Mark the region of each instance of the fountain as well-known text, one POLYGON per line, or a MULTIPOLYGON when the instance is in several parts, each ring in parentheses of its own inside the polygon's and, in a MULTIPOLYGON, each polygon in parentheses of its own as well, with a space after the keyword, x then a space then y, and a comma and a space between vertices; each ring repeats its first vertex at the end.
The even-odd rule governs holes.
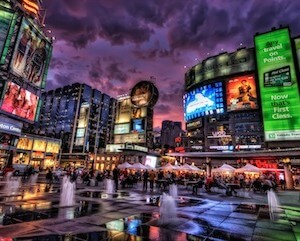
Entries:
POLYGON ((159 207, 160 218, 159 223, 162 225, 164 225, 172 223, 177 217, 177 208, 175 200, 173 197, 165 193, 162 194, 160 201, 160 209, 159 207))
POLYGON ((267 192, 267 194, 269 210, 270 219, 273 221, 277 221, 280 213, 282 212, 282 209, 280 208, 280 204, 277 196, 275 192, 272 189, 267 192))
POLYGON ((64 207, 71 206, 75 205, 75 188, 76 190, 75 182, 71 182, 69 177, 68 176, 64 176, 62 181, 61 188, 60 202, 60 206, 64 207))
POLYGON ((38 177, 39 174, 37 173, 30 175, 29 182, 30 185, 35 185, 37 183, 38 177))
POLYGON ((110 179, 106 179, 106 193, 109 194, 113 194, 114 192, 114 180, 110 179))
POLYGON ((12 193, 12 194, 17 192, 20 186, 21 182, 19 177, 13 177, 13 173, 11 172, 10 172, 6 174, 5 180, 6 184, 5 185, 5 189, 4 189, 6 193, 12 193))
POLYGON ((169 188, 169 195, 172 197, 176 200, 178 196, 178 188, 176 184, 171 184, 169 188))

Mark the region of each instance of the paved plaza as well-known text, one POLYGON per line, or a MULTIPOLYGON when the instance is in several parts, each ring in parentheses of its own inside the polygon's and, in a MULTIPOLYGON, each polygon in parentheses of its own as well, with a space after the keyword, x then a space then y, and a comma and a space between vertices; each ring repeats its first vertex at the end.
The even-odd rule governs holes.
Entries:
POLYGON ((50 241, 71 240, 77 241, 90 240, 124 241, 135 240, 164 240, 168 241, 203 240, 207 241, 236 240, 272 241, 276 240, 289 241, 300 240, 300 204, 298 191, 279 191, 277 194, 283 209, 277 215, 276 221, 270 221, 266 194, 252 194, 245 198, 230 196, 214 192, 208 193, 201 190, 197 195, 192 195, 191 191, 182 186, 178 186, 177 213, 177 218, 166 224, 160 222, 159 206, 155 202, 164 191, 155 189, 152 193, 148 192, 143 192, 140 184, 132 188, 127 188, 119 190, 113 194, 107 194, 105 187, 102 183, 95 187, 90 187, 78 182, 75 196, 76 204, 71 207, 60 207, 60 184, 47 185, 41 177, 36 183, 28 181, 24 183, 19 187, 11 183, 9 187, 6 182, 1 180, 0 193, 0 240, 25 240, 50 241))

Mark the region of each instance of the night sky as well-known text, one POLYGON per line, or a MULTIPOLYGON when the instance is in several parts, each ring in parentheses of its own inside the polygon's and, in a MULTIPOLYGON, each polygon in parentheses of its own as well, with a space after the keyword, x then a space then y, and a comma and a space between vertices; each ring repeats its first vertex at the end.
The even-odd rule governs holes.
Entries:
POLYGON ((182 96, 184 92, 184 73, 191 67, 207 57, 226 51, 231 53, 241 46, 248 47, 253 47, 253 37, 255 33, 262 33, 268 31, 273 27, 285 26, 289 25, 293 37, 300 35, 300 0, 294 0, 198 0, 173 0, 169 1, 155 0, 44 0, 43 6, 46 10, 45 30, 52 30, 50 35, 56 38, 46 86, 48 90, 76 82, 85 83, 115 98, 119 95, 129 93, 132 87, 141 80, 150 79, 153 75, 155 85, 159 88, 160 96, 154 110, 154 127, 160 127, 162 120, 182 121, 184 127, 182 96))

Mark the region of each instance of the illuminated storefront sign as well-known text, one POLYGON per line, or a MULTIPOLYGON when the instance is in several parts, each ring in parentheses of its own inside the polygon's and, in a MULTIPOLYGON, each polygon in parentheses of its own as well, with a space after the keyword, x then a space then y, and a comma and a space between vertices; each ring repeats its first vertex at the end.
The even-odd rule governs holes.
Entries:
POLYGON ((17 146, 18 149, 29 150, 31 150, 33 145, 33 140, 25 137, 20 137, 22 138, 19 138, 17 146))
POLYGON ((47 145, 46 152, 51 153, 57 153, 55 154, 59 153, 60 148, 60 144, 55 142, 49 142, 48 140, 47 145))
POLYGON ((45 152, 46 148, 47 142, 46 140, 42 140, 36 139, 34 140, 33 149, 34 151, 38 151, 45 152))
POLYGON ((286 28, 255 36, 255 42, 257 62, 257 66, 261 96, 263 120, 264 124, 265 140, 269 141, 300 140, 300 103, 298 81, 296 75, 294 63, 289 30, 286 28))
POLYGON ((12 134, 15 134, 20 135, 21 133, 21 128, 18 127, 11 124, 7 123, 0 122, 0 131, 4 131, 8 132, 12 134))
POLYGON ((120 150, 125 148, 125 144, 107 144, 106 147, 106 152, 123 152, 120 150))
POLYGON ((146 134, 141 134, 136 133, 132 134, 116 135, 114 137, 115 141, 114 139, 115 144, 128 143, 145 143, 146 138, 145 135, 146 134))

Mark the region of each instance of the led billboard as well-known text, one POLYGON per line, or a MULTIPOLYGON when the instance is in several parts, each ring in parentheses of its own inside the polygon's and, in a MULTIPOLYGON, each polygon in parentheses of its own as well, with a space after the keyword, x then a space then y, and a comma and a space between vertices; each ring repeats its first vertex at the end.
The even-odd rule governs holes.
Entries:
POLYGON ((1 6, 0 7, 0 27, 1 25, 0 32, 0 63, 3 64, 4 62, 7 50, 5 52, 4 50, 5 46, 9 44, 11 38, 11 34, 10 36, 9 33, 14 27, 15 20, 14 22, 13 20, 14 15, 13 12, 9 9, 5 8, 1 6))
POLYGON ((131 102, 130 97, 126 97, 128 98, 121 99, 118 101, 117 114, 116 119, 116 123, 126 123, 130 122, 131 116, 131 102))
POLYGON ((131 123, 132 124, 131 126, 131 130, 133 133, 137 133, 135 132, 140 133, 145 132, 145 119, 133 119, 131 123))
POLYGON ((256 87, 254 75, 252 74, 250 75, 244 75, 229 79, 226 83, 226 97, 227 111, 248 110, 252 109, 256 109, 258 108, 257 97, 256 87))
POLYGON ((56 142, 52 142, 48 141, 47 143, 46 152, 51 153, 53 153, 58 154, 60 149, 60 143, 56 142))
POLYGON ((259 35, 254 37, 256 51, 257 67, 261 96, 263 120, 266 141, 300 140, 300 120, 299 116, 300 102, 298 84, 291 46, 291 41, 288 27, 274 31, 259 35))
POLYGON ((35 139, 33 145, 33 149, 31 150, 36 151, 38 151, 45 152, 46 148, 47 142, 46 140, 35 139))
POLYGON ((208 115, 224 113, 223 85, 222 82, 217 82, 211 84, 200 87, 186 93, 183 98, 184 106, 184 115, 186 121, 192 120, 199 117, 208 115))
POLYGON ((12 82, 8 82, 6 88, 5 95, 4 95, 2 103, 0 107, 1 110, 11 114, 22 118, 30 121, 34 121, 35 119, 38 104, 39 98, 38 96, 34 94, 23 88, 20 88, 20 86, 12 82))
POLYGON ((11 63, 11 72, 25 79, 36 86, 44 88, 48 67, 50 60, 52 48, 51 44, 47 40, 47 39, 30 21, 25 18, 23 19, 19 32, 11 63))
POLYGON ((131 110, 131 118, 134 119, 142 118, 147 116, 147 107, 144 107, 134 108, 134 106, 131 110))
POLYGON ((114 130, 114 134, 128 134, 130 131, 130 123, 125 123, 123 124, 115 124, 114 130))

